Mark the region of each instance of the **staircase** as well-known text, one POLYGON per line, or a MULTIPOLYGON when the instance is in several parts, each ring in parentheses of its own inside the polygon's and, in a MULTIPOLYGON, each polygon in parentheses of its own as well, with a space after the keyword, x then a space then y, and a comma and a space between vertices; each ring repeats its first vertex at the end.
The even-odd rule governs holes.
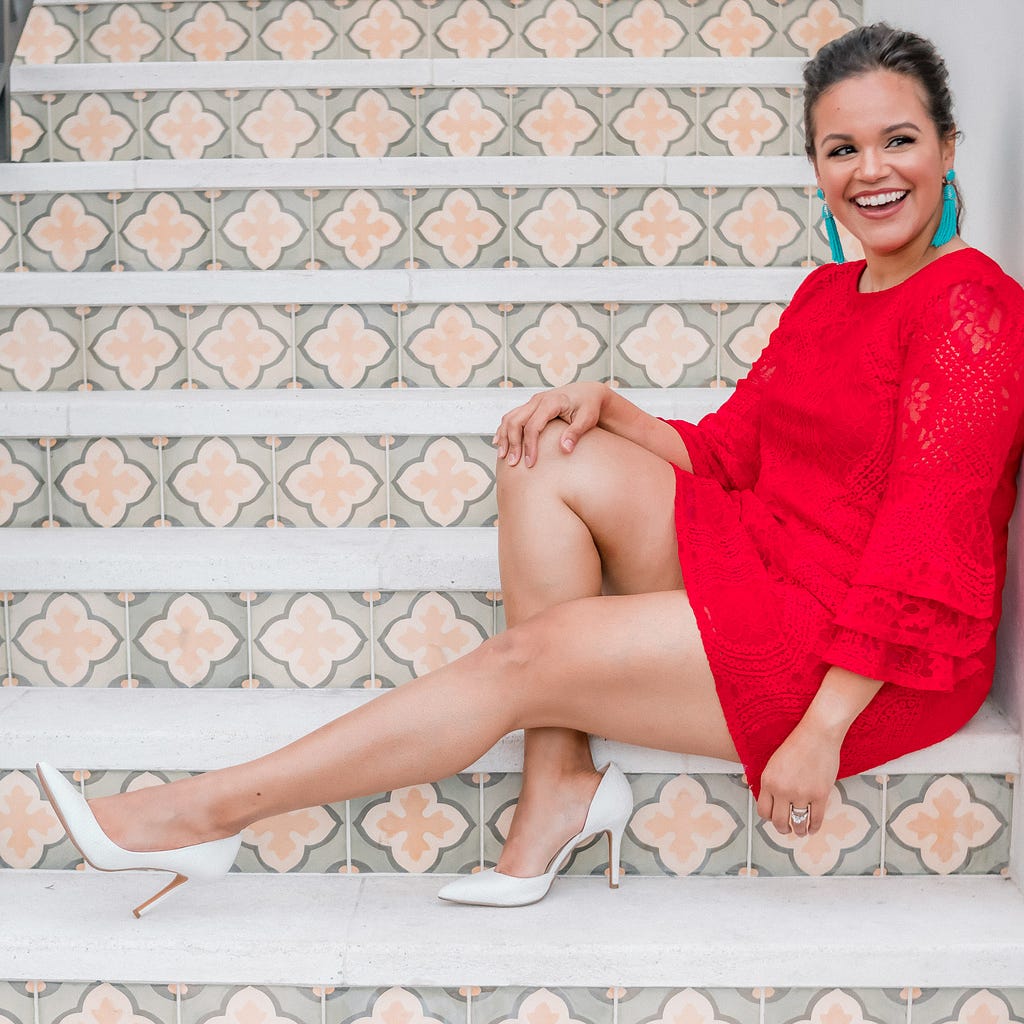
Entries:
MULTIPOLYGON (((502 628, 491 435, 499 417, 538 389, 577 380, 611 380, 650 413, 694 420, 717 407, 754 360, 807 269, 829 257, 802 143, 800 65, 810 52, 863 18, 858 0, 293 0, 80 4, 37 0, 13 74, 15 163, 0 171, 0 796, 0 1024, 482 1024, 766 1024, 979 1024, 1024 1022, 1024 856, 1010 845, 1021 732, 993 699, 957 737, 836 785, 822 832, 806 839, 783 837, 758 819, 736 764, 594 741, 595 757, 620 762, 636 794, 620 892, 607 891, 600 842, 579 850, 545 902, 513 913, 439 904, 441 877, 494 864, 518 794, 522 737, 512 734, 456 778, 261 821, 247 830, 235 872, 213 887, 188 886, 152 916, 133 922, 127 910, 154 888, 151 876, 85 871, 30 771, 48 759, 93 796, 142 787, 257 756, 473 648, 502 628)), ((1017 621, 1000 668, 1003 691, 1021 693, 1017 621)))

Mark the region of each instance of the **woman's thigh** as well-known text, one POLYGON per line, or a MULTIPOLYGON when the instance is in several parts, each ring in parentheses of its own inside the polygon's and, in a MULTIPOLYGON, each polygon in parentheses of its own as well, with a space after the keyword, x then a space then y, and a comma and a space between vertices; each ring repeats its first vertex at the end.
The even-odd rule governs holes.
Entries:
POLYGON ((500 459, 498 466, 499 521, 515 531, 516 537, 547 535, 547 501, 554 497, 565 503, 587 527, 600 554, 606 593, 635 593, 684 588, 679 566, 674 514, 675 474, 671 464, 631 441, 600 428, 586 432, 570 455, 558 448, 565 424, 554 420, 541 434, 537 463, 527 468, 523 462, 511 467, 500 459))
POLYGON ((513 706, 517 728, 556 726, 569 727, 614 740, 660 749, 739 760, 728 729, 695 617, 686 592, 669 592, 585 598, 564 603, 546 611, 505 633, 507 657, 517 666, 520 683, 507 697, 513 706))

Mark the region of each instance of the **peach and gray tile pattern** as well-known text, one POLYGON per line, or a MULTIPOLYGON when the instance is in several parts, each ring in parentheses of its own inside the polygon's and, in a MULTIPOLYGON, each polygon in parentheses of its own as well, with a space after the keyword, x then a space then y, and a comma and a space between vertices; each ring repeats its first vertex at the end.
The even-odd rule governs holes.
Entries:
POLYGON ((784 56, 806 57, 862 20, 861 0, 797 0, 784 5, 768 0, 689 0, 685 6, 665 0, 460 0, 437 5, 436 0, 335 0, 331 4, 297 0, 287 2, 260 0, 209 0, 205 2, 84 4, 36 7, 18 49, 18 61, 28 64, 97 62, 439 58, 710 57, 784 56))
MULTIPOLYGON (((745 375, 764 347, 783 310, 779 303, 495 303, 321 305, 56 307, 0 309, 0 391, 120 391, 210 388, 219 389, 438 387, 551 387, 579 380, 610 381, 625 387, 695 387, 730 385, 745 375)), ((45 452, 18 446, 17 461, 42 472, 45 452)), ((379 461, 362 447, 358 458, 380 475, 379 461)), ((299 451, 278 450, 282 467, 295 465, 299 451)), ((0 524, 9 518, 4 489, 0 484, 0 524)), ((0 444, 0 464, 7 466, 15 456, 0 444)), ((152 462, 153 440, 140 463, 152 462)), ((11 497, 28 501, 23 485, 11 497)))
MULTIPOLYGON (((1013 783, 983 775, 901 777, 902 806, 857 802, 849 793, 881 795, 882 789, 865 776, 842 780, 833 790, 822 831, 801 839, 773 836, 774 857, 765 854, 758 835, 768 829, 757 816, 748 789, 739 775, 630 775, 636 805, 622 848, 623 871, 628 876, 888 875, 880 861, 896 862, 889 850, 897 840, 907 853, 898 868, 902 874, 1000 874, 1009 856, 1009 816, 1013 783)), ((514 773, 467 774, 323 807, 306 808, 254 823, 245 832, 236 870, 251 872, 388 873, 455 873, 475 871, 496 863, 518 796, 520 776, 514 773)), ((0 867, 74 869, 82 860, 70 845, 31 771, 0 772, 0 867)), ((91 771, 85 767, 70 775, 88 798, 153 786, 184 776, 181 772, 91 771)), ((566 870, 575 875, 605 875, 608 843, 600 836, 574 853, 566 870)))
POLYGON ((599 266, 661 267, 678 266, 812 266, 828 258, 817 225, 819 210, 808 187, 743 188, 529 187, 312 190, 308 189, 213 189, 204 191, 13 194, 0 197, 0 271, 36 271, 357 270, 599 266))

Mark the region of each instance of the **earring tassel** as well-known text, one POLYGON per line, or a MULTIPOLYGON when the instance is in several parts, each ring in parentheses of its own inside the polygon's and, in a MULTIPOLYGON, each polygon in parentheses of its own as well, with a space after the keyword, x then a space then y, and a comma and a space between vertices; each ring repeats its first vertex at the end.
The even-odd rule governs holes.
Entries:
MULTIPOLYGON (((822 215, 833 261, 838 264, 845 263, 845 257, 834 216, 826 203, 822 205, 822 215)), ((818 198, 824 198, 823 190, 818 189, 818 198)))
POLYGON ((934 247, 939 247, 951 240, 956 233, 956 190, 953 184, 955 177, 955 171, 951 170, 946 173, 946 183, 943 187, 943 193, 942 214, 940 223, 930 244, 934 247))

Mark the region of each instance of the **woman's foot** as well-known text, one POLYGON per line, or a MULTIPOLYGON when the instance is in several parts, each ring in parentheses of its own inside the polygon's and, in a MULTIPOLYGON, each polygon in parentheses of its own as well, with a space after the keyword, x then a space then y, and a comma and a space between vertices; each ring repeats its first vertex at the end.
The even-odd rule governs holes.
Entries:
POLYGON ((149 787, 134 791, 89 800, 89 807, 104 833, 122 849, 134 852, 152 852, 174 850, 224 838, 237 833, 239 829, 218 826, 204 810, 205 802, 197 791, 195 778, 172 784, 149 787))
POLYGON ((532 788, 526 778, 501 856, 496 867, 497 873, 526 878, 543 874, 557 851, 582 829, 595 793, 602 780, 602 774, 592 768, 562 776, 556 785, 552 785, 549 777, 532 788))

